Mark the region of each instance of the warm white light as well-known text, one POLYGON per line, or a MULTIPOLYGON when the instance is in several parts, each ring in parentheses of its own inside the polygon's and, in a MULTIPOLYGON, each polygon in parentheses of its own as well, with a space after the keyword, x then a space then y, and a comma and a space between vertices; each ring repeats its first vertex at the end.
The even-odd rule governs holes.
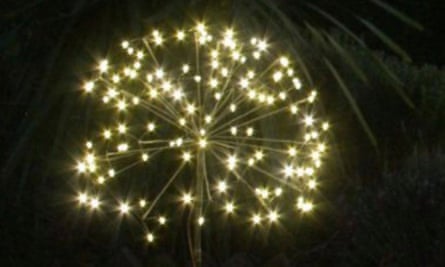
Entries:
POLYGON ((184 40, 185 36, 185 32, 181 30, 179 30, 178 32, 177 30, 176 37, 179 41, 180 41, 184 40))
POLYGON ((258 225, 261 221, 261 216, 258 214, 254 214, 256 215, 253 215, 251 219, 253 224, 256 225, 258 225))
POLYGON ((248 136, 252 136, 254 131, 255 130, 251 127, 249 127, 248 129, 247 127, 246 134, 248 136))
POLYGON ((103 176, 99 176, 97 179, 97 181, 99 184, 103 184, 105 182, 105 178, 103 176))
POLYGON ((121 44, 122 48, 127 49, 129 46, 129 42, 125 40, 125 42, 124 40, 121 44))
POLYGON ((182 197, 182 202, 185 204, 189 204, 191 203, 193 199, 190 193, 184 193, 182 197))
POLYGON ((166 223, 166 218, 164 216, 160 216, 158 219, 159 224, 161 225, 165 225, 166 223))
POLYGON ((119 207, 119 210, 121 214, 127 214, 130 210, 130 206, 126 203, 121 203, 119 207))
POLYGON ((108 65, 108 60, 102 60, 101 62, 100 60, 99 66, 99 68, 98 66, 100 72, 103 73, 107 72, 109 66, 108 65))
POLYGON ((190 69, 189 65, 185 64, 182 66, 182 70, 184 74, 188 73, 190 69))
POLYGON ((96 197, 95 197, 91 199, 89 205, 90 203, 90 207, 93 209, 97 209, 100 205, 100 202, 98 198, 96 197))
POLYGON ((184 152, 182 156, 183 160, 186 162, 190 161, 191 159, 191 153, 189 152, 184 152))
POLYGON ((78 200, 80 204, 86 204, 88 201, 88 195, 85 193, 80 193, 78 196, 78 200))
POLYGON ((205 138, 201 138, 198 143, 200 148, 206 148, 208 144, 208 142, 205 138))
POLYGON ((153 132, 155 130, 156 126, 153 122, 151 122, 147 124, 147 129, 149 132, 153 132))
POLYGON ((308 183, 308 187, 311 189, 315 189, 317 185, 316 181, 314 180, 310 180, 308 183))
POLYGON ((278 220, 279 216, 277 212, 275 211, 271 211, 270 213, 269 211, 268 218, 270 222, 276 222, 278 220))
POLYGON ((198 223, 201 227, 205 222, 205 218, 201 216, 198 218, 198 223))
POLYGON ((94 85, 95 85, 93 81, 89 81, 85 83, 83 87, 86 92, 88 93, 93 91, 94 87, 94 85))
POLYGON ((234 204, 230 202, 228 204, 227 202, 224 208, 227 214, 228 213, 233 213, 235 208, 234 204))
POLYGON ((147 161, 148 161, 149 157, 147 153, 143 153, 141 157, 144 162, 147 161))
POLYGON ((222 193, 226 192, 227 188, 227 183, 224 181, 220 181, 217 186, 217 188, 218 192, 222 193))
POLYGON ((291 165, 285 165, 285 166, 283 170, 284 176, 287 178, 291 177, 292 175, 293 177, 294 171, 294 167, 291 165))
POLYGON ((227 166, 229 170, 234 170, 236 167, 238 159, 237 159, 236 155, 230 155, 227 160, 227 166))
POLYGON ((237 133, 237 128, 235 127, 231 127, 230 131, 232 135, 236 135, 237 133))
POLYGON ((127 129, 126 125, 122 124, 119 124, 118 127, 118 131, 121 135, 122 134, 126 133, 127 129))
POLYGON ((307 125, 305 126, 312 126, 314 122, 314 121, 313 117, 308 115, 308 117, 307 115, 304 119, 304 123, 307 125))
POLYGON ((289 61, 288 58, 284 57, 281 57, 280 59, 280 63, 283 67, 287 67, 289 65, 289 61))
POLYGON ((152 233, 148 233, 146 236, 147 241, 150 243, 154 242, 154 235, 152 233))

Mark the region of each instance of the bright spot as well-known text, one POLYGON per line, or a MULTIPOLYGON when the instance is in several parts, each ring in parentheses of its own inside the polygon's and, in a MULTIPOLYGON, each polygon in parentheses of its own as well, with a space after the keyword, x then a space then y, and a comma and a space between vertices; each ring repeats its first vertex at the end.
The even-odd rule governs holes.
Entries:
POLYGON ((130 206, 126 203, 121 203, 119 207, 119 210, 121 214, 127 214, 129 212, 130 208, 130 206))
POLYGON ((92 209, 96 209, 100 206, 100 202, 98 198, 96 197, 95 197, 91 199, 90 202, 90 206, 92 209))
POLYGON ((233 213, 235 208, 235 207, 233 203, 230 202, 226 204, 224 208, 227 214, 228 213, 233 213))
POLYGON ((217 186, 217 188, 218 192, 222 193, 226 192, 227 188, 227 183, 224 181, 220 181, 217 186))
POLYGON ((191 160, 191 153, 189 152, 183 152, 183 153, 182 157, 185 162, 187 162, 191 160))
POLYGON ((164 216, 160 216, 158 219, 158 221, 160 225, 164 225, 166 222, 166 218, 164 216))
POLYGON ((78 198, 77 198, 80 204, 84 204, 87 203, 88 199, 88 195, 85 193, 79 193, 78 198))
POLYGON ((193 199, 190 193, 184 193, 181 199, 184 204, 189 204, 191 203, 193 199))
POLYGON ((93 81, 89 81, 85 83, 83 87, 86 92, 88 93, 93 91, 94 87, 94 83, 93 81))
POLYGON ((154 240, 154 235, 152 233, 148 233, 146 236, 147 241, 150 243, 152 243, 154 240))

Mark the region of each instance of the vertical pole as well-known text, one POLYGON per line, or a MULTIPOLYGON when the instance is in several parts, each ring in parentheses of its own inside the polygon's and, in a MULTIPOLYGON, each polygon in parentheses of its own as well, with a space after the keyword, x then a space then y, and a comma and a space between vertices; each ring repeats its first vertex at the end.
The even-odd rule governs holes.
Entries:
POLYGON ((194 267, 202 267, 202 232, 201 226, 198 221, 199 217, 204 215, 203 214, 204 189, 205 177, 205 151, 199 151, 197 156, 196 177, 196 183, 195 187, 196 193, 196 203, 194 216, 192 217, 194 221, 193 222, 194 233, 193 234, 193 246, 192 250, 194 255, 192 255, 194 264, 194 267))

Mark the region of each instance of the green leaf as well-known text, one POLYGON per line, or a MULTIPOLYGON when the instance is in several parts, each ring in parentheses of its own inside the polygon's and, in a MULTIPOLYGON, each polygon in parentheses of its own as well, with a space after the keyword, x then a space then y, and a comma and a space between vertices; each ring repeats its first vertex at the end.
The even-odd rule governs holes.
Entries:
POLYGON ((345 83, 335 68, 328 59, 325 59, 325 62, 328 67, 336 80, 342 91, 348 101, 356 116, 359 122, 362 126, 368 137, 371 143, 378 152, 378 143, 376 138, 373 133, 368 124, 350 91, 345 83))
POLYGON ((411 59, 407 53, 398 45, 387 35, 377 27, 369 21, 360 17, 358 17, 359 21, 360 21, 372 32, 383 42, 396 53, 402 57, 404 61, 411 62, 411 59))
POLYGON ((378 0, 369 0, 372 2, 377 5, 381 7, 386 11, 391 14, 395 16, 407 24, 418 30, 424 30, 423 26, 419 23, 400 11, 386 3, 382 1, 378 0))

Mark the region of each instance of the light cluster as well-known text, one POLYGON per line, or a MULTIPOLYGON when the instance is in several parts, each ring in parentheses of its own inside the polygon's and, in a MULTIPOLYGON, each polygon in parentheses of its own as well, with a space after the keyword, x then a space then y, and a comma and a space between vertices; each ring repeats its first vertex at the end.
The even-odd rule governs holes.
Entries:
POLYGON ((137 218, 145 226, 147 242, 156 240, 155 230, 169 223, 176 211, 187 209, 191 212, 194 223, 203 227, 212 219, 205 215, 211 207, 221 211, 221 216, 228 216, 255 226, 278 223, 285 218, 310 211, 314 208, 311 198, 318 185, 319 170, 326 153, 325 134, 330 125, 316 116, 317 91, 305 87, 292 60, 287 56, 276 52, 266 39, 258 37, 246 38, 244 33, 228 28, 222 31, 212 30, 202 22, 191 28, 167 32, 154 30, 142 39, 123 41, 115 58, 105 59, 98 62, 95 76, 84 83, 83 89, 86 94, 99 99, 109 110, 102 129, 87 142, 82 156, 78 159, 76 169, 85 182, 77 197, 81 206, 94 210, 107 209, 123 216, 137 218), (141 191, 118 197, 119 183, 127 179, 136 179, 141 191))

